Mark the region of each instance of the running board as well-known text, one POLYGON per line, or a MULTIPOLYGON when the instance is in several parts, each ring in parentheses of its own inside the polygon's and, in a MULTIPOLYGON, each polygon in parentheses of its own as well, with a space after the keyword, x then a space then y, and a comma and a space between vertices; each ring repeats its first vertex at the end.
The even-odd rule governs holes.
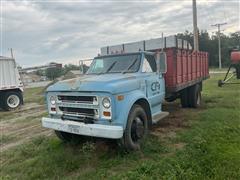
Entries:
POLYGON ((164 111, 160 113, 153 116, 152 123, 152 124, 156 124, 161 120, 169 115, 169 112, 166 112, 164 111))

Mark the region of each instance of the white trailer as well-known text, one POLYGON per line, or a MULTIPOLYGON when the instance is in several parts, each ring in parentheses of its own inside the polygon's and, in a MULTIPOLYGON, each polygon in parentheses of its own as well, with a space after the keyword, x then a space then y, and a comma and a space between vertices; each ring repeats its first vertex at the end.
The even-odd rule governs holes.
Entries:
POLYGON ((0 108, 4 109, 5 110, 13 110, 17 108, 21 105, 23 104, 23 94, 22 96, 23 90, 23 84, 20 77, 15 60, 16 59, 0 56, 0 108))

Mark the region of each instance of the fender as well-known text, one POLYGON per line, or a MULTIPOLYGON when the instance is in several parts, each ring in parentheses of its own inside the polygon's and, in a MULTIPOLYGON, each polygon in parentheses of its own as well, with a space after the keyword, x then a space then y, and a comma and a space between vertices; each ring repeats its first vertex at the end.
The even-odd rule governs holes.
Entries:
POLYGON ((150 104, 143 91, 139 90, 134 90, 136 91, 132 91, 126 94, 124 94, 124 100, 120 101, 116 101, 116 106, 115 104, 116 109, 121 109, 121 111, 115 111, 116 115, 115 113, 117 119, 113 120, 116 122, 114 123, 121 124, 123 127, 124 130, 126 128, 128 116, 132 107, 136 101, 140 99, 145 99, 148 103, 151 111, 151 109, 150 104))

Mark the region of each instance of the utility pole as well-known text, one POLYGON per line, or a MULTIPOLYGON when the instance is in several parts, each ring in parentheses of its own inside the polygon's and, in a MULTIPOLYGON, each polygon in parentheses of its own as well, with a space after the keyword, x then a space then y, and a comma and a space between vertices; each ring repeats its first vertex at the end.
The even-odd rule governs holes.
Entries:
POLYGON ((221 31, 221 27, 222 25, 226 25, 228 23, 217 23, 219 24, 215 24, 211 26, 216 26, 218 29, 217 33, 218 37, 218 47, 219 61, 219 69, 223 68, 222 67, 221 52, 221 39, 220 35, 221 31))
POLYGON ((199 51, 199 44, 198 40, 199 41, 198 37, 198 33, 197 20, 197 13, 196 0, 192 0, 193 16, 193 27, 194 43, 194 49, 195 51, 199 51))

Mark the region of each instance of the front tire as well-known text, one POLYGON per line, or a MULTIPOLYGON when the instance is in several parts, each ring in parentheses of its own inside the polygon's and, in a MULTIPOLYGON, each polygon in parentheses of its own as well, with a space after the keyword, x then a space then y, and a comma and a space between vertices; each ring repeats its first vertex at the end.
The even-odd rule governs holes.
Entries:
POLYGON ((130 113, 129 114, 127 124, 122 140, 122 144, 127 151, 138 150, 140 149, 140 146, 144 138, 147 136, 148 132, 148 122, 146 113, 142 107, 138 105, 134 105, 131 109, 130 113))

